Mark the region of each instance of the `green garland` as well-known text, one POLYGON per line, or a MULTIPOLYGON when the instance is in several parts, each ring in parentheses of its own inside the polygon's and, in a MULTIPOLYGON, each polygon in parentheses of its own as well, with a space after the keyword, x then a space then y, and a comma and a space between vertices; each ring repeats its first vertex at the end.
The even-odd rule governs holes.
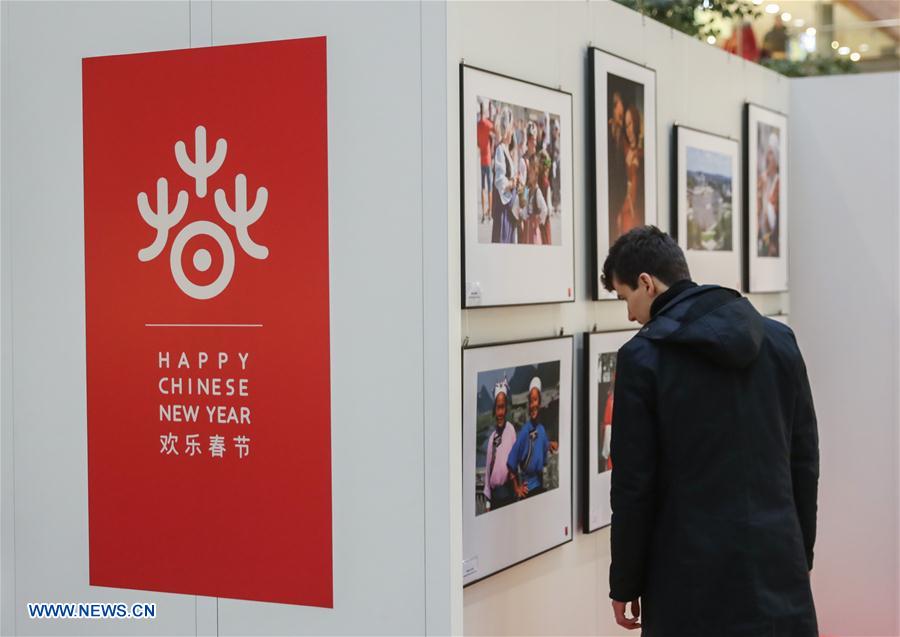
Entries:
MULTIPOLYGON (((720 37, 722 31, 710 24, 697 21, 697 9, 701 8, 714 16, 740 23, 747 19, 752 20, 764 14, 762 9, 751 0, 615 0, 621 4, 644 14, 677 30, 699 39, 706 40, 709 36, 720 37)), ((855 73, 859 70, 849 58, 832 56, 810 55, 805 60, 797 61, 778 59, 762 59, 759 64, 790 77, 855 73)))
POLYGON ((686 34, 705 40, 711 35, 717 38, 721 35, 720 30, 708 24, 696 22, 696 9, 701 8, 721 18, 740 21, 746 18, 752 19, 762 15, 762 10, 750 0, 700 0, 616 0, 621 4, 633 9, 686 34))
POLYGON ((771 59, 760 60, 761 65, 789 77, 800 77, 822 75, 847 74, 858 73, 859 71, 855 63, 848 58, 830 56, 810 55, 804 60, 799 61, 771 59))

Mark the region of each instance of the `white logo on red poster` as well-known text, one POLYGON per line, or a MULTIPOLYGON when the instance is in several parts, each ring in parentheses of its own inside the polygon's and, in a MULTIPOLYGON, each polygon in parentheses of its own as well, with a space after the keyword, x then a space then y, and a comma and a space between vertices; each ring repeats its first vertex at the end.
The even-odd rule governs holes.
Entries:
MULTIPOLYGON (((234 273, 235 255, 231 240, 222 227, 210 221, 198 220, 183 226, 173 240, 170 252, 170 266, 173 278, 180 289, 190 297, 201 300, 213 298, 226 289, 234 273), (189 279, 182 265, 182 255, 188 240, 205 234, 218 242, 223 258, 221 271, 214 281, 205 285, 198 285, 189 279)), ((239 174, 235 176, 234 207, 230 206, 224 189, 217 189, 214 196, 216 210, 223 221, 235 228, 239 245, 251 257, 261 260, 268 258, 268 248, 254 242, 249 235, 249 227, 261 218, 268 201, 268 190, 264 187, 257 188, 255 200, 248 208, 246 175, 239 174)), ((157 179, 156 211, 151 208, 147 194, 141 191, 137 197, 138 210, 145 222, 157 231, 156 237, 150 245, 138 251, 138 260, 145 262, 153 260, 163 252, 168 241, 168 233, 183 220, 188 210, 189 194, 183 190, 178 192, 173 210, 169 210, 168 180, 164 177, 157 179)), ((227 153, 227 141, 221 137, 217 140, 213 156, 207 159, 206 127, 200 125, 195 128, 194 161, 189 158, 185 143, 179 139, 174 146, 175 158, 183 172, 195 180, 195 195, 201 199, 207 196, 207 180, 222 167, 227 153)), ((193 265, 200 272, 208 271, 213 258, 206 249, 200 248, 193 254, 193 265)))

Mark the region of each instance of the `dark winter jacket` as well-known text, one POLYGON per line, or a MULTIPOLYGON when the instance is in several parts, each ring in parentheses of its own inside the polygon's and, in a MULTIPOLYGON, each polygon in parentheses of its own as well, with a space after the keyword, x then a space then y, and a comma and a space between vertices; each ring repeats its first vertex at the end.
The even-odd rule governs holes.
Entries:
POLYGON ((612 430, 612 563, 610 571, 611 598, 625 602, 641 597, 643 637, 814 637, 818 634, 809 578, 815 537, 818 470, 818 440, 815 413, 804 363, 791 328, 760 315, 740 293, 716 286, 681 286, 655 310, 653 318, 619 351, 612 430))

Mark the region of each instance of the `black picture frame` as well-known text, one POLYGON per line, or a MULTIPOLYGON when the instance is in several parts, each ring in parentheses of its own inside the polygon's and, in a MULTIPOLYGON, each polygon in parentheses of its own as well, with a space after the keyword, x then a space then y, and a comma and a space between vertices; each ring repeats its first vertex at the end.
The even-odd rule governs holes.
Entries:
MULTIPOLYGON (((574 172, 576 168, 574 158, 574 115, 573 96, 571 92, 461 62, 459 66, 460 162, 460 256, 461 260, 460 305, 463 310, 473 309, 568 303, 574 302, 577 297, 575 270, 575 239, 574 172), (561 217, 568 214, 569 232, 561 232, 561 244, 570 254, 565 263, 554 260, 557 266, 564 266, 568 277, 564 286, 558 280, 546 285, 560 289, 560 294, 554 298, 547 298, 547 294, 538 294, 533 298, 526 298, 521 294, 512 296, 523 297, 491 302, 473 302, 469 287, 469 279, 475 269, 469 262, 473 257, 473 252, 480 252, 478 240, 468 247, 467 204, 467 173, 467 148, 471 148, 471 144, 467 145, 466 92, 466 72, 485 74, 506 82, 514 82, 520 85, 565 96, 569 104, 564 114, 568 119, 569 136, 567 157, 570 166, 568 179, 561 181, 561 189, 565 188, 568 192, 567 208, 560 211, 561 217), (561 293, 564 287, 567 293, 561 293)), ((480 265, 476 268, 483 271, 480 265)))
MULTIPOLYGON (((461 403, 462 420, 461 425, 463 493, 463 551, 464 587, 470 586, 512 568, 571 542, 575 536, 574 519, 574 449, 575 443, 574 432, 574 401, 575 383, 577 379, 575 367, 575 340, 573 335, 562 335, 550 337, 492 342, 469 345, 464 345, 461 350, 462 363, 461 384, 463 388, 461 403), (466 579, 465 573, 466 563, 472 559, 468 557, 466 542, 468 520, 476 519, 486 514, 470 516, 471 511, 467 509, 466 480, 470 470, 467 461, 466 409, 466 388, 467 379, 466 356, 470 353, 491 348, 501 348, 533 345, 553 341, 563 343, 568 341, 569 373, 569 390, 568 395, 569 413, 567 433, 569 442, 568 457, 569 468, 568 475, 568 514, 565 540, 551 543, 536 551, 477 577, 466 579)), ((563 425, 560 418, 559 426, 560 438, 562 437, 563 425)), ((560 384, 562 384, 563 367, 561 363, 560 370, 560 384)), ((563 400, 562 386, 558 399, 563 400)), ((545 496, 553 492, 549 491, 537 497, 545 496)), ((507 506, 516 506, 522 503, 517 502, 507 506)), ((475 371, 476 380, 479 372, 475 371)), ((566 492, 561 492, 564 497, 566 492)))
MULTIPOLYGON (((780 150, 779 180, 783 179, 785 183, 785 194, 780 197, 779 223, 781 235, 786 237, 786 231, 788 226, 789 204, 786 192, 790 181, 788 173, 787 150, 789 126, 789 116, 783 112, 748 101, 744 103, 742 115, 743 211, 743 220, 744 251, 742 262, 742 290, 748 293, 779 293, 789 291, 789 276, 788 265, 789 243, 786 238, 780 245, 778 263, 774 268, 765 268, 773 271, 770 276, 778 281, 770 285, 754 285, 755 269, 763 269, 756 259, 770 259, 774 257, 754 257, 754 252, 759 251, 756 245, 756 224, 751 221, 759 216, 755 199, 756 184, 754 178, 754 168, 757 164, 757 145, 752 136, 755 132, 750 130, 755 110, 783 124, 779 131, 783 134, 783 146, 780 150)), ((764 278, 768 272, 759 272, 760 278, 764 278)))
MULTIPOLYGON (((608 232, 610 210, 607 201, 601 206, 601 181, 598 177, 600 167, 606 165, 607 145, 600 149, 598 119, 606 120, 608 115, 606 107, 601 109, 597 93, 599 89, 596 82, 598 56, 604 56, 608 64, 622 65, 622 69, 616 69, 629 81, 651 89, 652 109, 644 101, 644 130, 652 122, 652 135, 644 134, 645 142, 644 169, 645 182, 645 200, 644 225, 659 225, 659 200, 658 165, 659 153, 657 81, 656 69, 598 47, 587 47, 588 65, 587 92, 588 186, 590 245, 590 263, 592 298, 596 301, 618 300, 616 295, 606 292, 601 283, 602 263, 608 253, 608 247, 601 248, 601 228, 606 227, 608 232), (643 82, 635 77, 642 74, 650 74, 652 82, 643 82), (652 142, 652 153, 646 154, 647 138, 652 142), (648 191, 652 192, 652 202, 646 195, 648 191), (603 110, 604 116, 600 119, 598 109, 603 110), (652 178, 652 190, 648 187, 652 178)), ((611 243, 607 235, 605 243, 611 243)), ((611 74, 612 70, 608 68, 606 73, 611 74)), ((603 103, 607 100, 604 94, 603 103)))
POLYGON ((609 527, 612 519, 607 521, 602 510, 609 507, 608 501, 598 505, 597 498, 603 498, 594 492, 596 488, 609 487, 605 484, 611 477, 611 471, 600 473, 594 470, 596 465, 593 450, 599 446, 599 439, 592 437, 592 432, 599 419, 599 410, 595 411, 596 401, 592 400, 595 394, 593 388, 594 370, 598 355, 609 353, 614 346, 616 352, 639 332, 635 329, 613 329, 611 330, 596 330, 583 333, 582 367, 584 386, 582 390, 581 443, 582 527, 583 533, 590 534, 609 527), (591 343, 593 339, 608 339, 611 343, 609 347, 602 348, 598 351, 592 348, 591 343), (602 520, 595 524, 591 518, 597 516, 602 520), (597 479, 598 474, 603 478, 597 479))
POLYGON ((742 150, 740 141, 728 136, 676 122, 672 127, 671 137, 670 182, 670 234, 683 250, 693 278, 699 282, 717 284, 738 290, 743 289, 743 207, 742 150), (687 233, 681 230, 682 214, 687 222, 687 210, 682 201, 680 182, 682 167, 680 157, 681 143, 688 137, 694 137, 712 144, 728 145, 727 150, 722 150, 732 159, 731 176, 731 250, 721 252, 734 252, 733 256, 719 255, 712 251, 694 250, 689 247, 687 233), (710 262, 710 255, 721 263, 710 262), (732 270, 724 273, 720 271, 726 268, 732 270))

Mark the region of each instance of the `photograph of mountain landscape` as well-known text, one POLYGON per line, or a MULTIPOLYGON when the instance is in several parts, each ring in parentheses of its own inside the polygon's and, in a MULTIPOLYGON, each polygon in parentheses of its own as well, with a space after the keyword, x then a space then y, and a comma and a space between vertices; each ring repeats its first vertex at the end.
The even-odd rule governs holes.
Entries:
POLYGON ((687 167, 687 246, 689 250, 728 251, 733 249, 732 224, 733 220, 733 188, 732 159, 729 155, 705 149, 688 146, 686 150, 687 167))

